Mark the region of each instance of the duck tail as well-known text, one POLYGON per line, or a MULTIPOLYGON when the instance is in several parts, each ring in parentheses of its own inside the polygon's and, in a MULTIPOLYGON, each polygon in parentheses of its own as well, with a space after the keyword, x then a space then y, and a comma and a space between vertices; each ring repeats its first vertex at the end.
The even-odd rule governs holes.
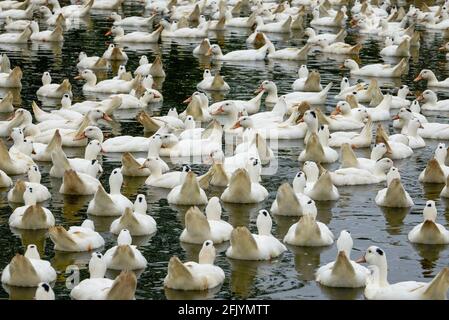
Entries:
POLYGON ((419 47, 420 43, 421 33, 419 31, 415 31, 412 36, 410 40, 410 46, 413 47, 419 47))
POLYGON ((32 104, 32 110, 36 119, 46 114, 48 113, 44 111, 40 108, 39 107, 35 101, 33 101, 32 104))
POLYGON ((296 18, 292 21, 291 25, 291 29, 295 30, 299 30, 303 29, 304 20, 302 15, 298 14, 297 14, 296 18))
POLYGON ((400 56, 407 57, 405 56, 410 56, 410 40, 407 38, 406 38, 398 45, 397 50, 397 54, 400 56))
POLYGON ((446 293, 448 291, 449 287, 449 268, 445 266, 438 274, 430 283, 425 291, 423 295, 428 299, 434 300, 439 299, 445 299, 447 298, 446 293))
POLYGON ((358 161, 356 156, 353 150, 349 144, 348 143, 344 143, 341 147, 341 168, 346 168, 357 167, 358 161))
POLYGON ((361 45, 363 44, 357 44, 353 46, 350 50, 350 54, 357 55, 358 55, 363 46, 361 45))
POLYGON ((56 130, 51 140, 47 146, 46 148, 46 152, 48 152, 51 154, 53 151, 62 149, 62 139, 58 128, 56 130))
POLYGON ((344 19, 344 15, 343 11, 340 10, 336 15, 334 19, 335 26, 336 25, 342 25, 343 19, 344 19))
POLYGON ((9 112, 14 109, 13 103, 13 99, 14 97, 12 92, 10 91, 8 91, 4 97, 0 102, 0 112, 9 112))
POLYGON ((407 72, 407 58, 402 58, 400 62, 394 67, 393 74, 396 77, 400 77, 407 72))
POLYGON ((338 33, 336 36, 335 41, 336 42, 344 42, 344 38, 345 39, 347 35, 347 31, 346 30, 342 28, 338 33))

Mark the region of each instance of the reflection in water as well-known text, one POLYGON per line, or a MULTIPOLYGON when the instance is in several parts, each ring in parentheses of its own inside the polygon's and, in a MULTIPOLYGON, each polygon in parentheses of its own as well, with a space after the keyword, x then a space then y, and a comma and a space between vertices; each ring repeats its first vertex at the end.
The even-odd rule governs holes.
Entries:
POLYGON ((440 193, 444 187, 445 186, 444 184, 424 183, 422 185, 424 193, 424 197, 428 200, 438 200, 440 197, 440 193))
POLYGON ((364 288, 337 288, 329 287, 318 284, 319 287, 321 291, 324 295, 330 299, 335 300, 353 300, 363 298, 363 294, 364 288))
POLYGON ((177 290, 166 288, 164 288, 165 297, 169 300, 200 300, 213 299, 218 292, 220 292, 222 285, 220 285, 216 287, 208 290, 200 291, 189 291, 177 290))
POLYGON ((33 300, 34 298, 37 287, 23 287, 9 286, 5 284, 2 284, 3 289, 8 293, 10 301, 11 300, 33 300))
POLYGON ((303 247, 287 245, 287 247, 290 251, 294 253, 294 258, 295 268, 298 273, 299 279, 305 281, 315 281, 315 272, 320 266, 321 261, 320 257, 321 253, 331 248, 331 246, 323 247, 303 247))
POLYGON ((259 267, 268 266, 272 263, 269 261, 249 261, 233 259, 228 258, 231 268, 230 285, 230 289, 232 293, 243 299, 248 298, 252 293, 254 289, 253 287, 259 267))
MULTIPOLYGON (((186 255, 185 262, 190 261, 198 262, 198 259, 199 253, 202 247, 202 244, 194 244, 182 242, 180 242, 180 245, 182 249, 186 252, 186 255)), ((225 253, 225 252, 230 245, 229 241, 228 241, 218 244, 214 244, 215 250, 216 248, 216 253, 217 257, 220 253, 225 253)))
MULTIPOLYGON (((91 258, 92 252, 71 252, 55 251, 55 254, 51 260, 50 259, 51 264, 55 269, 58 272, 64 273, 68 266, 76 265, 81 269, 85 269, 91 258)), ((101 252, 103 248, 99 248, 95 251, 101 252)))
POLYGON ((397 235, 401 233, 403 225, 403 221, 406 215, 410 212, 411 208, 395 208, 383 207, 379 207, 386 219, 386 231, 391 235, 397 235))
POLYGON ((443 250, 448 248, 448 245, 429 245, 423 244, 411 243, 413 248, 416 250, 421 257, 420 263, 423 270, 422 273, 425 276, 429 276, 434 274, 436 263, 440 257, 440 254, 443 250))
POLYGON ((226 203, 222 203, 223 209, 228 213, 229 217, 228 221, 231 225, 235 227, 240 226, 249 226, 251 218, 257 217, 258 211, 262 209, 261 204, 242 204, 226 203))
POLYGON ((45 251, 45 244, 47 236, 47 229, 37 230, 31 230, 19 229, 11 228, 11 232, 15 235, 17 235, 21 239, 23 247, 25 248, 29 245, 31 244, 35 244, 41 256, 45 254, 44 249, 45 251))

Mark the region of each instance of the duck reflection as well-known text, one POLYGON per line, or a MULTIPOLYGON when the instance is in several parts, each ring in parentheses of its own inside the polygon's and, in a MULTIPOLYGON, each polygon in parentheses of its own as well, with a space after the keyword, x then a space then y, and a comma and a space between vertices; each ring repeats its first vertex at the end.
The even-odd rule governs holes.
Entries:
POLYGON ((211 299, 215 298, 215 295, 220 292, 222 285, 220 285, 216 287, 208 290, 200 291, 193 291, 189 290, 187 291, 170 289, 168 288, 164 288, 164 292, 167 299, 170 300, 202 300, 211 299))
POLYGON ((240 204, 223 202, 222 205, 223 209, 227 212, 229 217, 228 221, 233 227, 240 226, 249 226, 251 218, 255 219, 258 215, 258 211, 262 208, 262 203, 254 204, 240 204))
POLYGON ((3 289, 8 293, 10 301, 11 300, 33 300, 37 289, 37 287, 23 287, 9 286, 5 284, 2 284, 3 289))
MULTIPOLYGON (((91 257, 92 252, 66 252, 55 250, 55 256, 50 260, 51 264, 55 270, 59 273, 66 273, 68 266, 76 266, 80 269, 86 269, 91 257)), ((99 248, 96 251, 102 252, 102 248, 99 248)))
MULTIPOLYGON (((182 249, 186 252, 186 261, 193 261, 198 262, 199 253, 202 247, 202 244, 194 244, 182 242, 180 242, 180 245, 182 249)), ((218 244, 214 244, 216 251, 217 256, 221 253, 225 253, 225 252, 230 245, 229 241, 228 241, 218 244)))
POLYGON ((320 259, 320 255, 325 251, 331 249, 332 246, 312 247, 303 247, 287 245, 287 248, 295 255, 294 260, 295 264, 295 268, 298 273, 299 279, 303 281, 315 281, 315 272, 319 267, 321 262, 320 259))
POLYGON ((403 221, 406 215, 410 212, 411 208, 397 208, 383 207, 379 207, 385 217, 386 221, 386 231, 391 235, 397 235, 401 234, 403 225, 403 221))
POLYGON ((424 183, 422 184, 424 196, 427 200, 438 200, 440 197, 440 193, 444 187, 446 185, 442 184, 428 183, 424 183))
POLYGON ((364 288, 337 288, 329 287, 318 284, 319 287, 322 293, 328 298, 334 300, 348 300, 363 299, 363 296, 364 288))
POLYGON ((244 260, 228 259, 231 267, 230 286, 230 291, 238 297, 238 298, 245 299, 249 297, 254 289, 253 285, 257 275, 258 269, 264 266, 269 266, 273 263, 269 261, 248 261, 244 260))
POLYGON ((436 262, 439 260, 441 252, 449 247, 448 245, 431 245, 412 243, 412 246, 421 257, 420 263, 423 270, 423 275, 428 276, 434 274, 434 269, 436 266, 436 262))
POLYGON ((14 228, 10 228, 11 232, 15 235, 19 237, 21 239, 22 245, 25 249, 29 244, 35 244, 37 247, 38 251, 41 256, 45 256, 45 245, 48 231, 47 229, 35 230, 18 229, 14 228))

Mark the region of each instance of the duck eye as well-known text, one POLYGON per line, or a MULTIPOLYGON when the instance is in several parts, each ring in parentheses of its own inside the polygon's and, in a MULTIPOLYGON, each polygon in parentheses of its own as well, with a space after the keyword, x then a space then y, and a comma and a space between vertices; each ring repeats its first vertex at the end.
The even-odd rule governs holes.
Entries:
POLYGON ((431 207, 432 206, 429 202, 429 204, 427 204, 427 207, 431 207))
POLYGON ((312 204, 312 200, 310 200, 306 203, 308 204, 312 204))

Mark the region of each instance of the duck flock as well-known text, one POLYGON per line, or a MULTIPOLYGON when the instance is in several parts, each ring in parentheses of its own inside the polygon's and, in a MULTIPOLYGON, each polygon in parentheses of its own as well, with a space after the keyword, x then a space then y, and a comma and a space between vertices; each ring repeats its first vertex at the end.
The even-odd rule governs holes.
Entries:
MULTIPOLYGON (((89 0, 83 1, 33 0, 0 2, 0 18, 3 24, 0 40, 2 46, 38 44, 66 45, 68 32, 79 27, 79 22, 92 16, 107 22, 103 51, 91 56, 79 47, 76 76, 59 70, 60 82, 53 82, 51 69, 36 79, 4 52, 0 61, 1 110, 6 120, 0 122, 0 184, 11 207, 4 221, 15 235, 42 230, 49 239, 55 254, 87 253, 88 259, 77 264, 88 269, 90 275, 70 286, 71 299, 135 299, 140 274, 154 262, 164 265, 163 288, 177 292, 218 292, 229 274, 221 268, 232 261, 241 261, 243 270, 249 261, 268 261, 274 264, 291 252, 329 247, 335 258, 318 264, 311 280, 327 288, 362 288, 366 299, 446 299, 449 282, 449 267, 440 267, 426 282, 388 278, 387 252, 373 242, 362 248, 359 260, 350 259, 354 243, 350 231, 358 232, 357 241, 376 219, 368 215, 362 222, 351 220, 352 212, 339 221, 345 228, 332 228, 318 218, 324 209, 331 216, 331 206, 342 201, 351 212, 350 197, 366 196, 364 208, 378 207, 401 220, 414 207, 423 219, 408 229, 407 241, 428 251, 449 244, 449 231, 438 220, 437 202, 449 197, 449 167, 446 163, 447 153, 449 100, 439 99, 438 94, 449 88, 449 79, 442 79, 439 69, 410 72, 429 33, 434 35, 440 51, 449 51, 449 2, 416 5, 403 1, 296 0, 281 2, 266 0, 138 0, 89 0), (192 56, 201 62, 202 76, 188 98, 160 111, 165 100, 183 88, 183 78, 169 91, 161 83, 177 71, 164 65, 171 54, 142 55, 134 62, 133 48, 142 45, 156 46, 169 40, 189 49, 192 56), (277 86, 287 73, 274 80, 260 78, 247 86, 232 75, 220 76, 220 67, 254 68, 255 78, 267 61, 297 72, 297 79, 287 79, 292 87, 277 86), (45 207, 60 195, 73 199, 86 199, 79 213, 84 221, 64 228, 61 218, 45 207), (167 230, 161 217, 154 217, 146 196, 158 189, 166 206, 176 207, 182 216, 183 230, 167 230), (163 239, 174 235, 178 243, 163 244, 171 257, 168 261, 156 261, 140 250, 135 239, 154 235, 163 239), (137 119, 140 135, 112 134, 108 131, 116 119, 137 119), (331 77, 307 65, 307 60, 324 54, 327 69, 339 74, 340 84, 323 80, 331 77), (215 40, 214 34, 229 31, 247 37, 243 48, 215 40), (231 205, 244 211, 251 207, 258 211, 246 225, 237 222, 226 208, 231 205), (370 64, 362 62, 364 47, 373 37, 380 41, 379 51, 364 54, 382 57, 370 64), (182 262, 173 249, 180 244, 196 247, 199 254, 182 262), (22 82, 41 82, 34 98, 21 100, 22 82), (141 193, 123 194, 124 181, 142 179, 141 193), (421 192, 411 197, 407 190, 419 184, 438 190, 431 196, 421 192), (290 43, 290 47, 280 48, 279 36, 288 39, 299 33, 304 41, 290 43), (289 221, 282 238, 273 230, 273 217, 276 225, 289 221), (121 158, 121 165, 108 169, 103 158, 121 158), (123 16, 122 6, 137 9, 143 16, 123 16), (288 170, 283 183, 273 185, 276 176, 288 170), (106 230, 98 231, 97 220, 109 220, 106 230), (349 33, 360 35, 359 41, 344 42, 349 33), (58 188, 47 188, 49 178, 59 182, 58 188), (427 88, 421 92, 409 90, 410 84, 427 88), (83 88, 71 92, 73 83, 83 88), (430 152, 418 152, 431 145, 430 152), (400 178, 407 173, 407 182, 400 178)), ((52 300, 59 295, 52 290, 62 272, 42 257, 42 244, 23 241, 24 248, 15 248, 8 264, 3 266, 1 281, 8 294, 16 288, 29 288, 36 300, 52 300)), ((401 269, 402 259, 395 259, 395 268, 401 269)), ((394 232, 386 242, 396 243, 394 232)))

